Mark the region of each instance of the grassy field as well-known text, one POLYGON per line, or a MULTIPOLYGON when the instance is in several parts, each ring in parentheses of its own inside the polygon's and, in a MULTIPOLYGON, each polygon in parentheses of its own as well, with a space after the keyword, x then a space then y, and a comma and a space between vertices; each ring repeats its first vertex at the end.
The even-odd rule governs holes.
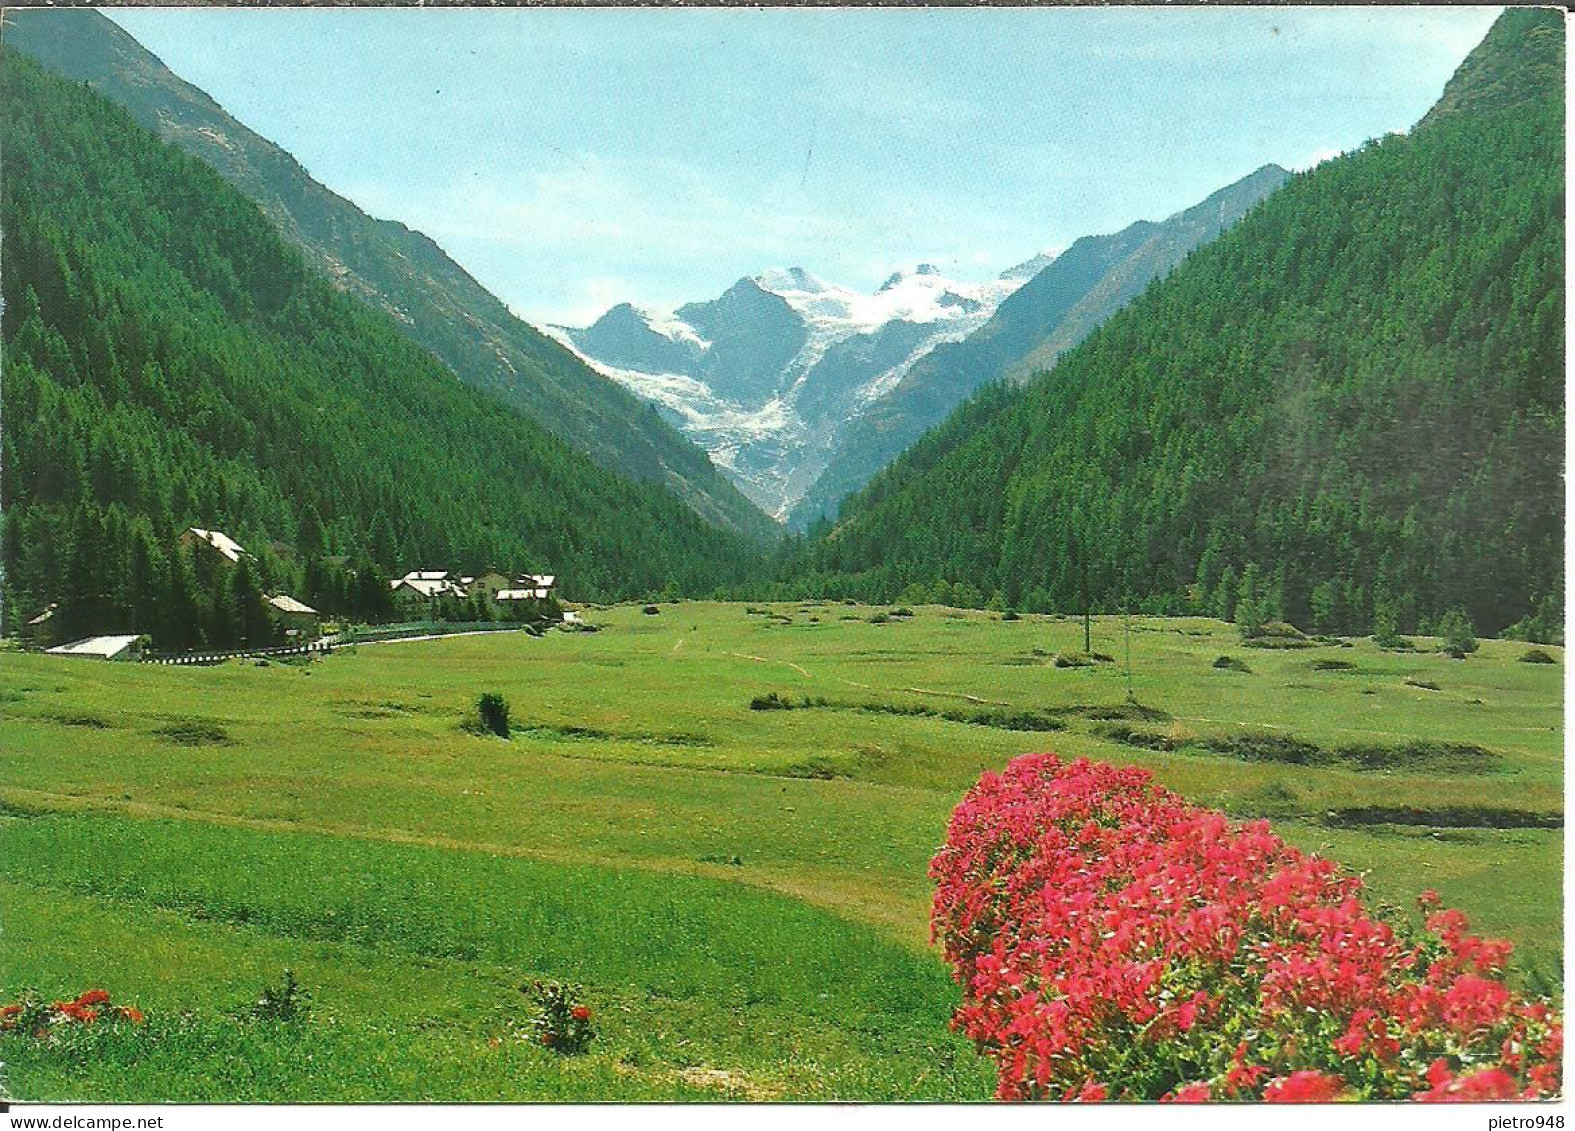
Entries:
POLYGON ((0 999, 31 986, 59 998, 99 984, 151 1013, 145 1029, 85 1036, 51 1049, 15 1037, 0 1042, 6 1092, 17 1098, 192 1099, 986 1098, 991 1071, 945 1027, 957 993, 926 941, 927 866, 954 803, 982 770, 1034 749, 1145 765, 1189 799, 1268 818, 1285 837, 1365 871, 1375 898, 1405 905, 1426 886, 1519 946, 1519 977, 1535 987, 1558 985, 1562 941, 1562 649, 1551 666, 1519 662, 1527 646, 1487 640, 1471 659, 1381 651, 1365 640, 1280 651, 1243 648, 1234 627, 1207 620, 1097 620, 1093 650, 1116 658, 1072 668, 1054 662, 1083 646, 1080 622, 922 607, 909 618, 835 603, 762 607, 687 603, 587 611, 603 632, 493 635, 363 647, 312 663, 173 668, 0 654, 0 999), (534 976, 582 982, 600 1031, 587 1056, 563 1059, 516 1036, 529 1008, 517 987, 534 976), (312 994, 310 1019, 293 1023, 249 1020, 247 1006, 288 966, 312 994), (512 707, 512 740, 468 734, 460 725, 482 691, 501 692, 512 707))

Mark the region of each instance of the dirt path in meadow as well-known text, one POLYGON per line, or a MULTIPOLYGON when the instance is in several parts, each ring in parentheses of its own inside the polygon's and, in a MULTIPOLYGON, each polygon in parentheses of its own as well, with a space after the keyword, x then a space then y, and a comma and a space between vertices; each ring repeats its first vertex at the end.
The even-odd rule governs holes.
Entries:
POLYGON ((807 678, 815 678, 809 671, 796 663, 789 661, 733 652, 727 652, 723 654, 736 658, 745 659, 761 663, 775 663, 784 664, 792 668, 807 678))
POLYGON ((982 698, 970 694, 927 689, 916 687, 907 687, 899 689, 905 692, 916 694, 960 699, 974 704, 1013 707, 1018 705, 1008 702, 982 698))
MULTIPOLYGON (((772 663, 783 664, 794 669, 805 677, 811 679, 816 678, 809 670, 794 662, 790 661, 728 651, 725 655, 761 663, 772 663)), ((888 690, 838 676, 832 676, 836 681, 847 685, 865 690, 879 692, 888 690)))

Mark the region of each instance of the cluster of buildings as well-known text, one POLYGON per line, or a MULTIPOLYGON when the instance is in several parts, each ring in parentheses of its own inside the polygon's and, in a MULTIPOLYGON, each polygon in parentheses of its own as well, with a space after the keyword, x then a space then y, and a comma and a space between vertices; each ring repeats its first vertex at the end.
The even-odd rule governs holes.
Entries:
MULTIPOLYGON (((448 571, 416 570, 389 582, 395 610, 411 619, 434 619, 448 602, 484 599, 494 612, 519 620, 541 615, 541 605, 553 599, 557 578, 552 575, 507 575, 492 569, 478 576, 459 576, 448 571)), ((319 611, 287 593, 276 593, 263 599, 269 615, 279 627, 285 639, 293 644, 319 639, 323 620, 319 611)), ((137 660, 147 639, 146 634, 123 634, 88 638, 46 649, 52 654, 115 660, 137 660)), ((195 553, 212 553, 223 564, 233 565, 253 556, 224 532, 192 527, 183 532, 178 541, 195 553)), ((46 638, 58 606, 52 604, 26 623, 24 633, 39 642, 46 638)))
MULTIPOLYGON (((280 593, 265 597, 264 602, 271 619, 279 625, 287 641, 294 642, 316 639, 321 633, 321 614, 314 608, 288 594, 280 593)), ((202 552, 211 552, 228 564, 237 564, 244 558, 253 557, 240 544, 221 531, 192 527, 183 532, 179 540, 183 546, 202 552)))
POLYGON ((406 615, 430 614, 446 600, 469 601, 479 597, 498 610, 529 609, 529 603, 545 602, 553 598, 556 581, 555 575, 529 575, 509 576, 493 569, 478 576, 462 576, 439 570, 417 570, 390 581, 391 594, 396 608, 406 615))
MULTIPOLYGON (((321 615, 317 610, 288 594, 278 593, 263 598, 266 610, 288 643, 301 644, 318 639, 321 634, 321 615)), ((139 661, 149 639, 147 633, 94 636, 44 649, 48 654, 125 661, 139 661)), ((223 565, 233 566, 253 555, 222 531, 191 527, 183 532, 178 540, 181 545, 197 553, 210 553, 223 565)), ((37 643, 51 636, 51 622, 58 611, 58 604, 52 603, 25 624, 24 635, 37 643)))

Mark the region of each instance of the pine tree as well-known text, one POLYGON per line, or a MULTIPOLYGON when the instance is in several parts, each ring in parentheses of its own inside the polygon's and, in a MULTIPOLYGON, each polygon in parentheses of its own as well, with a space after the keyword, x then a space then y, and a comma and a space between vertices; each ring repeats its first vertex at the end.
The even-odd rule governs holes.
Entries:
POLYGON ((1235 622, 1239 592, 1239 581, 1233 566, 1226 565, 1221 572, 1219 582, 1213 598, 1212 609, 1213 615, 1220 620, 1228 622, 1235 622))
POLYGON ((271 643, 272 633, 256 571, 249 558, 243 557, 230 571, 228 588, 229 620, 234 627, 235 642, 243 646, 254 647, 271 643))
POLYGON ((1256 564, 1249 564, 1243 572, 1239 586, 1235 612, 1235 622, 1240 629, 1243 638, 1251 638, 1259 635, 1269 617, 1263 597, 1261 573, 1256 564))
POLYGON ((1462 658, 1478 650, 1479 645, 1469 618, 1463 610, 1456 608, 1447 611, 1438 623, 1436 630, 1437 635, 1442 638, 1442 650, 1457 658, 1462 658))
POLYGON ((167 567, 153 540, 151 532, 145 523, 139 523, 133 530, 129 556, 128 585, 130 631, 152 635, 157 631, 160 606, 168 586, 164 574, 167 567))
POLYGON ((157 649, 173 653, 189 651, 204 643, 205 637, 202 627, 204 618, 199 600, 199 588, 190 554, 180 546, 170 557, 166 576, 167 596, 160 604, 158 626, 155 632, 154 644, 157 649))

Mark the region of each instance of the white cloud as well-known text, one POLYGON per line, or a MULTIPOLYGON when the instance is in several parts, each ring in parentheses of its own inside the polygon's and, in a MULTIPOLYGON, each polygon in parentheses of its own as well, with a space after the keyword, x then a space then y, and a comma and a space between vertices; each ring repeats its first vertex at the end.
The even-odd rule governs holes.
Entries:
POLYGON ((1337 147, 1320 147, 1315 149, 1303 160, 1292 163, 1291 168, 1293 172, 1302 172, 1313 168, 1328 160, 1341 156, 1343 151, 1337 147))
POLYGON ((568 283, 569 291, 561 299, 551 318, 545 320, 557 325, 576 326, 587 326, 614 305, 629 300, 635 288, 631 281, 620 277, 599 276, 573 280, 568 283))

